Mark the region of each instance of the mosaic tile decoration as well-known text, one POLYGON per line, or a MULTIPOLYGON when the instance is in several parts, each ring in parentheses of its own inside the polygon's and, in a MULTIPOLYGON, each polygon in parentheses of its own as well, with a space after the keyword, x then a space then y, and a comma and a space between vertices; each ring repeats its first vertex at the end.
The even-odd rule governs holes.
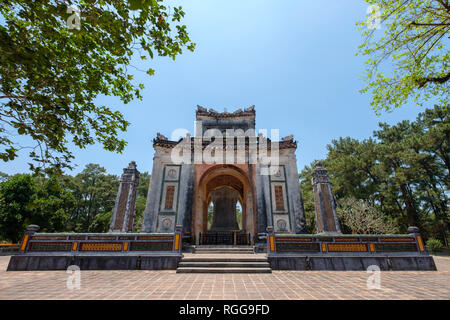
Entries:
POLYGON ((378 237, 361 237, 361 239, 360 237, 361 241, 366 242, 378 242, 378 237))
POLYGON ((275 195, 276 211, 283 211, 285 210, 284 203, 283 191, 283 187, 279 185, 277 185, 273 188, 275 189, 275 195))
POLYGON ((345 244, 329 243, 327 247, 329 252, 367 252, 367 245, 365 244, 357 243, 345 244))
POLYGON ((164 209, 173 209, 173 203, 175 191, 175 186, 167 186, 166 189, 166 193, 165 204, 164 209))
POLYGON ((84 240, 86 239, 86 235, 72 235, 74 236, 69 236, 69 240, 84 240))
POLYGON ((276 248, 277 252, 320 252, 320 247, 318 243, 277 243, 277 244, 276 248))
POLYGON ((31 236, 31 239, 29 240, 66 240, 67 237, 65 236, 31 236))
POLYGON ((116 240, 116 236, 88 236, 88 240, 116 240))
POLYGON ((374 245, 377 252, 400 252, 404 251, 409 252, 413 252, 417 251, 417 247, 415 243, 401 243, 383 244, 379 243, 374 245))
POLYGON ((138 235, 137 240, 173 240, 173 236, 139 236, 138 235))
POLYGON ((414 238, 410 237, 404 237, 402 238, 398 237, 388 238, 384 237, 379 239, 381 240, 379 241, 384 242, 414 242, 415 240, 414 238))
POLYGON ((98 251, 102 252, 107 251, 122 251, 122 243, 108 243, 94 242, 90 243, 88 242, 85 242, 81 243, 79 251, 98 251))
POLYGON ((134 236, 119 236, 118 239, 121 240, 135 240, 136 237, 134 236))
POLYGON ((60 252, 71 251, 72 249, 73 243, 71 242, 30 242, 29 245, 28 251, 33 252, 60 252))
POLYGON ((345 238, 335 238, 335 242, 358 242, 360 241, 359 238, 347 238, 343 237, 345 238))
POLYGON ((284 242, 282 241, 291 242, 312 242, 313 240, 313 238, 278 238, 277 236, 277 241, 284 242))
POLYGON ((172 251, 173 243, 171 242, 132 242, 130 246, 130 251, 172 251))

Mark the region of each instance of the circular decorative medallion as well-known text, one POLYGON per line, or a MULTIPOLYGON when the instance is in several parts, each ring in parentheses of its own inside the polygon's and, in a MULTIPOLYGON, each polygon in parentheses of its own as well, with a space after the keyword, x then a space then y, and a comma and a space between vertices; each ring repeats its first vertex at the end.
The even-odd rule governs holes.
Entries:
POLYGON ((176 173, 178 172, 174 169, 170 169, 168 172, 168 177, 172 179, 176 178, 176 173))
POLYGON ((286 220, 283 219, 279 219, 277 222, 277 226, 280 232, 281 231, 287 231, 287 224, 286 220))
POLYGON ((162 224, 164 228, 170 228, 172 225, 172 220, 170 218, 166 218, 162 220, 162 224))

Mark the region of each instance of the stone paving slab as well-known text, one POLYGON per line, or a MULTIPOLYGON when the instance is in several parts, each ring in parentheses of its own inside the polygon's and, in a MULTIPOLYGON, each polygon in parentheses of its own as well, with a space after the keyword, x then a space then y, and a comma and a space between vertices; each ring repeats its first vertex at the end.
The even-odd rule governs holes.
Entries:
POLYGON ((369 290, 366 285, 369 274, 364 272, 306 271, 275 271, 271 274, 177 274, 173 271, 81 271, 81 288, 77 290, 68 290, 66 285, 69 274, 63 271, 5 272, 10 257, 4 256, 0 258, 0 299, 81 299, 86 300, 115 299, 128 300, 132 299, 145 300, 149 299, 154 300, 260 300, 264 299, 275 300, 316 300, 320 299, 333 300, 355 299, 359 300, 438 299, 450 299, 450 258, 435 257, 438 272, 381 272, 381 290, 369 290))

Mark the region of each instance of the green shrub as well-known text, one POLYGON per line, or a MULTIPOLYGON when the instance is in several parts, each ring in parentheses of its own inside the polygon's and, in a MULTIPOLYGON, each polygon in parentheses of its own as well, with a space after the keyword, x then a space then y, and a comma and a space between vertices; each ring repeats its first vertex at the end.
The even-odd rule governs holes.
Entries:
POLYGON ((433 252, 436 252, 442 250, 443 246, 443 245, 440 240, 432 238, 431 238, 426 242, 426 246, 433 252))

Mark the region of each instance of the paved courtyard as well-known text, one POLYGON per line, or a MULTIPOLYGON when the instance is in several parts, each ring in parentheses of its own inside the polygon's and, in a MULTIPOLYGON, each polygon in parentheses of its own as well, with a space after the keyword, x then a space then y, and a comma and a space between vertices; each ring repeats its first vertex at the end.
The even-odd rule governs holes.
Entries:
POLYGON ((381 272, 381 290, 369 290, 366 285, 369 274, 364 272, 292 271, 275 271, 271 274, 177 274, 173 271, 81 271, 81 286, 79 290, 71 290, 67 288, 67 280, 70 275, 64 271, 14 272, 6 272, 9 257, 0 256, 0 299, 132 299, 195 300, 232 300, 236 299, 251 300, 268 299, 273 300, 304 299, 308 300, 325 299, 337 300, 346 299, 370 300, 375 299, 450 299, 450 258, 434 257, 439 272, 381 272))

